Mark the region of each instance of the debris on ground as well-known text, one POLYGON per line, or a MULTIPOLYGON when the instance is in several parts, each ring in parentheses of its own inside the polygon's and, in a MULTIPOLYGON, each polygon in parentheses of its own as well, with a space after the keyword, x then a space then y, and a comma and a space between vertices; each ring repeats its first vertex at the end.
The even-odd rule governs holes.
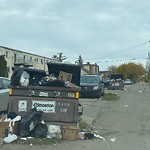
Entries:
POLYGON ((113 143, 114 142, 116 141, 116 137, 114 137, 110 139, 113 143))

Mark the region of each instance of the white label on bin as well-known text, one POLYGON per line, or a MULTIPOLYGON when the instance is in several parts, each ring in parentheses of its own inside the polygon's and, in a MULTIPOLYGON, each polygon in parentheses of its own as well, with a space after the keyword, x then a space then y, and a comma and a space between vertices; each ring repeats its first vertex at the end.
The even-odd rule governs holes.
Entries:
POLYGON ((26 113, 27 109, 27 101, 25 100, 21 100, 20 102, 19 100, 18 107, 18 111, 20 112, 21 111, 25 111, 26 113))
POLYGON ((56 102, 54 101, 34 101, 33 99, 32 104, 32 108, 35 108, 36 107, 38 111, 43 111, 45 113, 55 113, 55 108, 56 102))

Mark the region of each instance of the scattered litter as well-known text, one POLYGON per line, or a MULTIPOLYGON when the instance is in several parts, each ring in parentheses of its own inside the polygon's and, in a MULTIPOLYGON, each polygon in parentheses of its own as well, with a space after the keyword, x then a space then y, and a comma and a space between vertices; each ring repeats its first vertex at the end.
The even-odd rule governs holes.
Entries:
POLYGON ((94 134, 94 137, 101 139, 104 141, 107 140, 105 138, 99 135, 94 134))
POLYGON ((17 135, 13 134, 8 134, 8 136, 4 138, 4 142, 9 143, 13 142, 13 141, 17 140, 17 135))
POLYGON ((109 139, 113 142, 117 141, 116 140, 116 138, 114 137, 111 139, 109 139))
POLYGON ((34 145, 32 144, 31 142, 30 146, 34 145))
POLYGON ((4 144, 3 143, 3 138, 0 138, 0 145, 4 144))
POLYGON ((60 125, 48 125, 48 131, 47 138, 52 139, 53 138, 62 139, 61 128, 60 130, 60 125))
POLYGON ((94 138, 94 134, 89 132, 90 133, 84 133, 85 139, 93 139, 94 138))
POLYGON ((123 105, 126 107, 128 107, 128 105, 123 105))
POLYGON ((19 138, 22 140, 26 141, 28 139, 26 138, 19 138))
POLYGON ((97 134, 96 134, 89 132, 79 132, 79 136, 78 139, 83 140, 91 139, 98 138, 103 140, 103 141, 107 140, 105 138, 97 134))
POLYGON ((142 91, 139 91, 139 93, 142 93, 142 91))
POLYGON ((94 133, 98 133, 98 131, 94 131, 94 133))

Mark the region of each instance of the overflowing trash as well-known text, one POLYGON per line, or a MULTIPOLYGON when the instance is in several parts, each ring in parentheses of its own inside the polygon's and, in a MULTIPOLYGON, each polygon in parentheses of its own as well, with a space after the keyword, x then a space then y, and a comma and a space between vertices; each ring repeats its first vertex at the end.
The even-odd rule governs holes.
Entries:
MULTIPOLYGON (((45 127, 44 125, 40 124, 42 114, 44 113, 40 111, 35 110, 37 109, 35 108, 34 108, 32 109, 28 112, 27 112, 25 116, 23 116, 21 120, 20 131, 20 135, 21 137, 25 137, 30 136, 37 132, 36 130, 38 130, 37 128, 41 128, 39 130, 43 130, 45 129, 41 129, 45 127)), ((34 135, 38 137, 40 135, 34 135)))
POLYGON ((26 140, 30 138, 42 138, 64 140, 91 140, 96 138, 101 139, 105 141, 105 138, 93 132, 85 131, 80 131, 79 127, 70 125, 64 126, 57 125, 46 123, 42 120, 41 119, 43 112, 39 111, 38 112, 36 108, 34 108, 29 111, 23 116, 22 117, 13 112, 11 112, 0 117, 0 137, 4 139, 2 140, 6 143, 11 143, 17 140, 17 139, 26 140), (5 134, 1 134, 4 133, 5 131, 5 134), (6 125, 7 123, 7 127, 6 125))
POLYGON ((86 131, 80 131, 80 128, 78 127, 77 120, 83 113, 83 109, 82 105, 78 103, 80 88, 80 74, 81 66, 68 64, 55 64, 48 63, 48 74, 43 70, 38 70, 29 68, 25 68, 21 67, 15 69, 11 78, 10 94, 8 107, 8 111, 6 115, 1 116, 0 121, 0 136, 5 143, 10 143, 19 139, 23 140, 27 140, 31 137, 32 138, 43 139, 45 138, 49 140, 53 139, 64 140, 91 140, 95 138, 99 138, 104 139, 103 137, 92 132, 86 131))
POLYGON ((58 139, 62 139, 62 137, 60 125, 48 125, 48 126, 47 138, 51 139, 54 138, 58 139))

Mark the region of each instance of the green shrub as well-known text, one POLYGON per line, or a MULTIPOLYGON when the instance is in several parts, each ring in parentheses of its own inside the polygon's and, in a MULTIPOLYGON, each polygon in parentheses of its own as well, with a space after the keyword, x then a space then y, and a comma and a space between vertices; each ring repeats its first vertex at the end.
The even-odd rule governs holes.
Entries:
POLYGON ((102 100, 106 101, 115 100, 119 100, 120 98, 117 94, 113 93, 105 93, 103 97, 102 96, 102 100))

